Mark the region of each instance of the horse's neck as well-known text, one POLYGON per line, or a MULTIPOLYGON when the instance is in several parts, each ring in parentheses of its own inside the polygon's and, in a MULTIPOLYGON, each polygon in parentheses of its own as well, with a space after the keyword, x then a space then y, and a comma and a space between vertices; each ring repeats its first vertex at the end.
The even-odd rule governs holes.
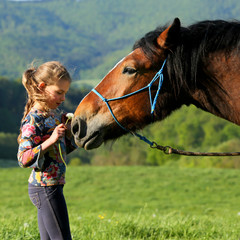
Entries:
POLYGON ((204 89, 197 89, 192 95, 193 100, 193 104, 215 115, 237 124, 240 125, 240 64, 240 60, 237 56, 233 56, 226 60, 225 58, 215 55, 210 59, 207 71, 212 76, 221 84, 219 85, 215 84, 215 87, 207 87, 204 89))
POLYGON ((236 102, 236 100, 232 98, 225 99, 225 102, 222 97, 222 99, 218 98, 214 100, 214 97, 210 95, 209 94, 199 90, 194 93, 193 96, 194 101, 192 103, 196 106, 219 117, 220 117, 229 121, 237 124, 240 125, 240 107, 236 105, 238 101, 239 103, 239 98, 236 102))

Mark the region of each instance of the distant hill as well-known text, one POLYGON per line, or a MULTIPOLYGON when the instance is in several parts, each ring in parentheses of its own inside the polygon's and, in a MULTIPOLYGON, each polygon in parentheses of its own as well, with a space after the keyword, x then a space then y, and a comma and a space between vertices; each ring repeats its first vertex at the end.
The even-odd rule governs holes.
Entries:
POLYGON ((73 0, 16 1, 1 0, 0 7, 0 76, 4 76, 12 78, 18 78, 30 63, 36 58, 40 62, 56 59, 62 61, 68 68, 75 79, 101 79, 114 64, 118 60, 122 57, 129 51, 136 40, 147 32, 153 29, 158 25, 171 22, 176 16, 180 18, 184 25, 197 21, 205 19, 229 19, 238 18, 240 10, 239 0, 221 0, 215 1, 201 0, 184 0, 180 1, 170 0, 166 1, 158 0, 83 0, 79 1, 73 0))

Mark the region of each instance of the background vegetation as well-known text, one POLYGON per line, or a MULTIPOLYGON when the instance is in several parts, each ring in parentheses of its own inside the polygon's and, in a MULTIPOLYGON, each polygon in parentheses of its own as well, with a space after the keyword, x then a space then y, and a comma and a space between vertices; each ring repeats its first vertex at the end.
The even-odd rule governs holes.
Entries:
MULTIPOLYGON (((240 10, 240 5, 237 0, 222 0, 210 2, 206 0, 198 0, 194 1, 186 0, 181 1, 137 0, 126 1, 116 0, 59 0, 15 2, 4 0, 0 4, 0 50, 1 54, 0 63, 0 120, 0 159, 16 160, 17 144, 16 139, 25 102, 25 92, 20 82, 21 74, 35 58, 37 63, 50 60, 60 60, 65 64, 72 74, 74 81, 63 108, 66 112, 73 112, 82 98, 115 64, 119 60, 130 51, 134 42, 143 35, 157 26, 169 23, 177 16, 181 19, 183 25, 187 25, 196 21, 207 19, 236 19, 240 10)), ((198 110, 194 107, 188 108, 184 107, 163 122, 154 124, 143 131, 144 135, 162 145, 169 145, 187 150, 210 151, 238 151, 240 131, 235 125, 198 110)), ((87 152, 79 149, 70 155, 72 165, 86 164, 99 165, 173 165, 186 166, 239 168, 239 157, 229 158, 194 158, 174 156, 166 156, 156 150, 151 149, 142 142, 130 136, 126 136, 113 143, 108 143, 99 149, 87 152)))
MULTIPOLYGON (((116 63, 131 50, 133 43, 147 32, 160 25, 171 22, 175 17, 179 17, 184 25, 206 19, 238 19, 240 10, 239 0, 220 0, 216 1, 202 0, 147 0, 51 0, 15 2, 6 0, 1 0, 0 5, 0 128, 0 172, 1 192, 0 217, 0 239, 39 239, 36 212, 27 195, 27 182, 31 169, 19 169, 16 158, 18 131, 25 103, 25 92, 21 84, 21 74, 35 58, 38 63, 50 60, 59 60, 65 64, 70 71, 74 79, 66 101, 62 108, 68 112, 73 112, 82 98, 116 63)), ((66 177, 67 183, 64 189, 67 202, 73 239, 93 239, 97 240, 116 239, 202 240, 206 239, 227 240, 240 239, 239 210, 240 193, 239 186, 239 169, 215 169, 219 168, 239 168, 240 157, 213 158, 167 156, 154 149, 149 148, 146 144, 131 136, 125 136, 114 142, 110 142, 96 150, 88 151, 79 148, 69 156, 71 160, 66 177), (200 167, 190 169, 181 167, 200 167), (94 166, 111 165, 102 167, 94 166)), ((239 151, 240 137, 240 127, 192 107, 184 107, 162 122, 147 127, 142 133, 151 140, 163 145, 169 145, 187 150, 208 151, 239 151)))

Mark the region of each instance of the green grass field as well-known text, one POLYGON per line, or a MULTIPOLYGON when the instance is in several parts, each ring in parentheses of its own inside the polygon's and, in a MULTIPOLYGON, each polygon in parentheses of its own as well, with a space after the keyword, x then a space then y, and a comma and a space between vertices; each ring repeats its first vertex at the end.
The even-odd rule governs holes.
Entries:
MULTIPOLYGON (((96 240, 125 239, 187 239, 191 240, 198 239, 216 239, 235 240, 240 239, 240 177, 239 170, 207 169, 181 169, 162 167, 132 167, 67 167, 67 183, 64 189, 68 208, 73 239, 92 239, 96 240)), ((39 239, 36 216, 36 210, 28 198, 27 189, 27 180, 31 169, 11 168, 0 168, 1 189, 0 224, 0 239, 39 239)))

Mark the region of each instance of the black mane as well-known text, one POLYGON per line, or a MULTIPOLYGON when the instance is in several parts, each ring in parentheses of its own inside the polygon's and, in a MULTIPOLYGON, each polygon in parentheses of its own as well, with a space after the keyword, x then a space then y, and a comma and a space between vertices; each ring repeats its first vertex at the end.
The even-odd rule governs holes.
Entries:
MULTIPOLYGON (((205 67, 207 64, 207 58, 211 52, 223 52, 227 58, 231 54, 233 50, 239 50, 240 46, 240 21, 234 21, 230 22, 221 20, 214 20, 212 21, 202 21, 186 27, 181 27, 180 32, 180 37, 175 48, 167 53, 167 68, 169 80, 174 88, 175 93, 177 96, 182 89, 188 91, 197 87, 206 88, 212 88, 218 86, 218 96, 222 95, 222 90, 221 85, 213 76, 209 76, 205 71, 205 67), (203 82, 199 83, 197 80, 196 76, 202 76, 203 82)), ((155 30, 148 33, 134 44, 133 49, 140 48, 142 49, 147 57, 152 60, 154 56, 158 56, 157 38, 168 26, 162 26, 164 27, 159 27, 155 30)))

